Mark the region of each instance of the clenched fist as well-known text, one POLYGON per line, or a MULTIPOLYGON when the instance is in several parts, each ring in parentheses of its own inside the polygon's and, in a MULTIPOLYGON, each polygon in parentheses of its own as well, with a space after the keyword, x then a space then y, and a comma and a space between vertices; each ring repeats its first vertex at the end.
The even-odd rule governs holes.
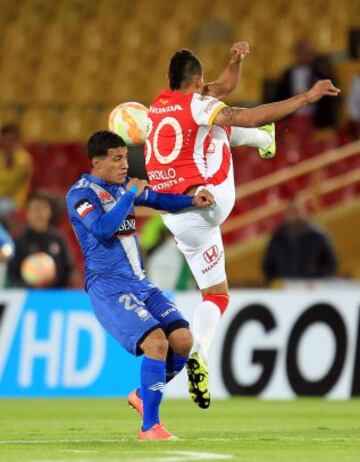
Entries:
POLYGON ((319 80, 313 85, 311 89, 306 92, 307 97, 309 103, 314 103, 318 101, 325 96, 337 96, 341 90, 335 87, 331 81, 332 80, 319 80))
POLYGON ((214 197, 209 191, 205 189, 202 189, 196 193, 193 197, 193 205, 200 208, 204 208, 209 207, 215 203, 214 197))
POLYGON ((244 60, 244 59, 249 52, 250 54, 250 48, 248 42, 237 42, 232 45, 232 46, 230 50, 231 59, 230 63, 239 63, 244 60))
POLYGON ((136 178, 133 178, 127 183, 126 188, 128 191, 132 186, 136 186, 138 189, 136 193, 136 196, 138 196, 147 188, 151 188, 151 187, 147 181, 136 178))

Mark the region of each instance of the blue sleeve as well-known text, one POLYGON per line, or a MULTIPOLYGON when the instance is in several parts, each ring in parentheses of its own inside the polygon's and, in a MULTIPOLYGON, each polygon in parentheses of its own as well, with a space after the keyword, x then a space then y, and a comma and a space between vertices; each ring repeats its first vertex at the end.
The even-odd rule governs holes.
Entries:
POLYGON ((180 211, 180 210, 191 207, 193 198, 192 196, 172 194, 158 193, 151 190, 147 189, 135 199, 135 205, 141 206, 145 206, 150 207, 154 209, 167 211, 172 212, 180 211))
POLYGON ((128 191, 122 196, 114 207, 109 212, 104 212, 99 200, 91 190, 84 188, 85 189, 72 191, 67 198, 67 203, 70 217, 78 220, 98 239, 108 239, 113 236, 122 224, 133 204, 135 193, 128 191))

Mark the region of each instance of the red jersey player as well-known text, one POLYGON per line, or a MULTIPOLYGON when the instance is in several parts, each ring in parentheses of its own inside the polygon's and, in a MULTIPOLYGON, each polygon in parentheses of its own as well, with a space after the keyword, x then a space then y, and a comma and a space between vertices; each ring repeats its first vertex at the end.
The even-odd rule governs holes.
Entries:
POLYGON ((205 189, 214 196, 216 204, 208 210, 192 210, 163 215, 164 222, 175 237, 178 247, 185 257, 201 291, 203 300, 195 311, 192 325, 195 344, 187 366, 190 393, 194 401, 202 408, 207 408, 210 403, 208 376, 207 354, 221 316, 228 306, 229 298, 222 239, 219 227, 230 213, 235 199, 230 146, 231 138, 235 138, 235 144, 241 144, 241 130, 235 127, 258 127, 281 119, 308 104, 314 103, 326 95, 335 96, 340 92, 329 80, 319 81, 308 91, 287 100, 248 109, 228 107, 221 101, 213 97, 221 95, 223 88, 218 85, 204 85, 202 64, 189 50, 181 50, 172 57, 168 71, 169 90, 161 91, 151 104, 149 109, 150 127, 145 149, 146 157, 146 167, 150 183, 156 191, 193 194, 200 189, 205 189))

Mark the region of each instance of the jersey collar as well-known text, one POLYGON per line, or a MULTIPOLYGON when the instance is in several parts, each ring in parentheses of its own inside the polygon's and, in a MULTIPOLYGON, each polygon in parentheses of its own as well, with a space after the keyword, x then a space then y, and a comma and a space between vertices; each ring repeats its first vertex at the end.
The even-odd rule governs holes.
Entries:
POLYGON ((97 184, 101 186, 113 186, 117 187, 125 185, 127 181, 127 177, 124 183, 120 184, 110 184, 105 180, 101 178, 94 176, 90 174, 83 174, 82 177, 93 183, 97 184))

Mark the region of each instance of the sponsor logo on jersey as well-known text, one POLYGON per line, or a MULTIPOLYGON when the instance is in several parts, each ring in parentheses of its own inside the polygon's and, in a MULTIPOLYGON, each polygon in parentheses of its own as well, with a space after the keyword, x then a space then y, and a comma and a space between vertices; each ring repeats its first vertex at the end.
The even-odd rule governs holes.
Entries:
POLYGON ((110 193, 104 190, 99 192, 99 198, 102 203, 109 202, 113 200, 113 198, 110 193))
POLYGON ((131 215, 128 215, 123 222, 118 231, 116 234, 118 236, 128 236, 133 234, 136 233, 136 221, 135 216, 131 215))
POLYGON ((184 178, 180 178, 177 180, 171 180, 163 182, 153 186, 153 190, 156 191, 160 191, 165 189, 170 188, 175 185, 184 181, 184 178))
POLYGON ((176 105, 172 105, 162 108, 161 108, 150 106, 149 112, 152 113, 157 114, 161 114, 170 112, 181 111, 183 110, 182 106, 181 106, 177 104, 176 105))
POLYGON ((216 245, 214 245, 208 249, 204 252, 203 253, 203 257, 207 263, 211 263, 217 258, 219 253, 218 248, 216 245))
POLYGON ((170 180, 176 178, 176 171, 174 168, 170 168, 166 170, 153 170, 148 172, 148 176, 150 181, 155 180, 170 180))
POLYGON ((83 199, 81 200, 75 204, 75 208, 79 216, 83 219, 90 211, 94 210, 94 206, 92 205, 88 199, 83 199))

